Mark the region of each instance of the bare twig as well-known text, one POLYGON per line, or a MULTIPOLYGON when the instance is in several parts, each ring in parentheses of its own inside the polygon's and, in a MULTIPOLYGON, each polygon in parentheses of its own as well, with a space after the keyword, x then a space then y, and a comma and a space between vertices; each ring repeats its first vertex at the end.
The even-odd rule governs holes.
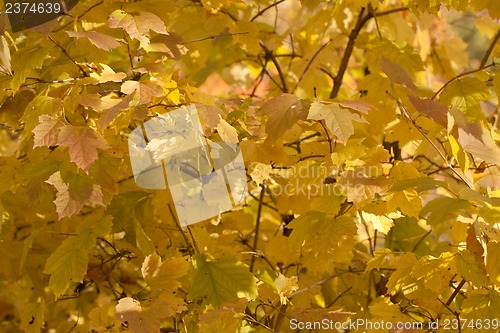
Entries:
POLYGON ((493 50, 500 38, 500 29, 499 29, 494 37, 490 43, 490 44, 487 50, 482 59, 480 64, 480 68, 484 68, 493 50))
POLYGON ((245 35, 249 33, 247 32, 238 32, 236 33, 225 33, 217 35, 209 36, 196 39, 180 43, 182 45, 186 45, 191 43, 203 41, 207 40, 211 40, 222 37, 240 35, 245 35))
POLYGON ((480 67, 480 68, 462 73, 453 78, 448 81, 433 95, 431 99, 434 100, 448 85, 457 80, 465 76, 481 71, 488 68, 496 66, 496 63, 492 62, 491 64, 484 66, 480 67))
MULTIPOLYGON (((260 226, 261 215, 263 203, 264 193, 265 195, 266 188, 265 184, 261 184, 261 191, 259 199, 259 203, 256 220, 255 234, 254 237, 253 250, 257 252, 257 247, 258 243, 260 226)), ((250 270, 252 273, 254 266, 256 257, 254 254, 251 259, 250 270)))
POLYGON ((66 49, 58 43, 50 36, 48 36, 49 40, 51 40, 54 44, 60 48, 62 52, 66 55, 67 58, 71 60, 78 68, 84 77, 88 77, 89 76, 88 74, 81 65, 76 62, 68 53, 66 49))
POLYGON ((463 182, 470 188, 473 188, 472 184, 469 183, 466 178, 463 177, 453 166, 446 157, 431 139, 427 135, 411 116, 405 105, 400 102, 400 101, 387 91, 386 93, 394 99, 405 117, 407 118, 420 133, 429 143, 434 148, 441 158, 446 164, 451 171, 463 182))
POLYGON ((275 2, 272 4, 259 11, 259 12, 250 19, 250 22, 252 22, 267 11, 267 10, 271 9, 271 8, 276 6, 285 1, 286 0, 281 0, 276 2, 275 2))
POLYGON ((270 58, 269 59, 272 61, 276 68, 278 72, 282 85, 281 89, 284 93, 288 93, 289 92, 284 74, 283 73, 280 65, 277 60, 272 51, 267 48, 264 44, 265 43, 260 42, 260 46, 262 47, 265 52, 265 56, 270 58))
POLYGON ((398 8, 380 12, 368 12, 365 16, 365 9, 364 6, 361 10, 357 20, 354 27, 349 36, 349 39, 341 61, 337 75, 335 77, 333 86, 332 90, 330 94, 330 99, 336 98, 338 94, 351 56, 353 51, 355 42, 361 30, 364 26, 371 18, 375 17, 379 17, 399 12, 409 10, 406 7, 398 8))
POLYGON ((297 89, 303 78, 311 65, 315 59, 324 48, 329 45, 332 41, 332 39, 330 39, 322 45, 314 54, 309 61, 301 74, 295 86, 292 91, 293 92, 297 89))

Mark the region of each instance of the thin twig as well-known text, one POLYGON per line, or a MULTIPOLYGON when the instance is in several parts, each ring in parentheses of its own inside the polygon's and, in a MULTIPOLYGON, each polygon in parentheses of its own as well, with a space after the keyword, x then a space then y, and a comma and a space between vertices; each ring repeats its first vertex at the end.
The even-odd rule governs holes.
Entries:
POLYGON ((83 69, 83 67, 76 62, 68 53, 66 49, 58 43, 50 36, 48 36, 49 40, 50 40, 57 46, 61 49, 61 50, 66 56, 69 59, 76 65, 84 77, 88 77, 89 76, 87 72, 83 69))
POLYGON ((276 2, 275 2, 272 4, 259 11, 259 12, 250 19, 250 22, 252 22, 267 11, 267 10, 271 9, 271 8, 276 6, 285 1, 286 0, 281 0, 276 2))
MULTIPOLYGON (((265 195, 266 188, 265 184, 261 184, 261 191, 259 199, 259 203, 256 220, 255 234, 254 237, 253 250, 257 252, 257 247, 258 243, 260 226, 261 215, 263 203, 264 193, 265 195)), ((256 257, 254 254, 251 259, 250 270, 252 273, 254 266, 256 257)))
POLYGON ((399 12, 408 10, 408 7, 397 8, 385 11, 372 13, 368 12, 365 16, 364 14, 365 10, 364 6, 361 10, 355 25, 349 36, 349 39, 341 61, 337 75, 335 77, 333 86, 330 95, 330 99, 336 98, 339 92, 349 61, 353 51, 355 42, 361 30, 368 21, 373 17, 379 17, 399 12))
POLYGON ((315 59, 324 48, 329 45, 332 41, 331 37, 327 42, 326 42, 316 51, 307 64, 300 76, 295 86, 292 91, 293 92, 297 89, 303 78, 311 65, 315 59))
POLYGON ((180 43, 182 45, 186 45, 191 43, 203 41, 207 40, 211 40, 222 37, 240 35, 245 35, 249 33, 247 32, 238 32, 236 33, 226 33, 212 36, 204 37, 188 41, 180 43))
POLYGON ((63 29, 72 24, 76 21, 80 19, 89 12, 96 7, 104 3, 104 1, 99 1, 99 2, 91 6, 85 11, 80 15, 66 24, 57 29, 56 29, 52 32, 57 32, 63 29))
POLYGON ((497 63, 493 62, 491 64, 481 67, 477 69, 465 72, 458 75, 448 81, 433 95, 431 99, 434 100, 448 85, 462 77, 481 71, 488 68, 496 66, 496 64, 497 63))
POLYGON ((287 86, 285 77, 283 73, 280 65, 277 60, 273 54, 273 52, 266 47, 262 42, 260 42, 260 46, 262 47, 265 52, 266 57, 268 57, 272 61, 276 68, 278 72, 280 79, 282 83, 282 87, 281 88, 284 93, 288 93, 289 91, 287 86))
POLYGON ((420 133, 431 145, 438 153, 439 155, 446 164, 451 171, 463 182, 470 188, 474 188, 471 183, 470 185, 466 178, 463 177, 453 166, 447 159, 445 156, 432 140, 428 137, 422 129, 411 116, 405 105, 403 104, 391 94, 387 91, 386 93, 394 99, 405 117, 407 118, 420 133))
POLYGON ((497 43, 500 38, 500 29, 499 29, 494 37, 491 42, 487 50, 482 59, 480 64, 480 68, 484 67, 486 64, 493 50, 497 43))
POLYGON ((460 282, 454 290, 445 304, 448 306, 450 306, 453 301, 460 291, 462 287, 463 287, 466 282, 466 280, 462 278, 461 282, 460 282))

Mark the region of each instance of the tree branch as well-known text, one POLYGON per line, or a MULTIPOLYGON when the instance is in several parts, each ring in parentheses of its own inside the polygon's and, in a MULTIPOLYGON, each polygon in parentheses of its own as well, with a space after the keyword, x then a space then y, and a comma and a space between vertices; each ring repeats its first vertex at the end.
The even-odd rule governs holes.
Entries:
POLYGON ((272 61, 276 68, 278 72, 282 85, 281 89, 284 93, 288 93, 289 91, 286 82, 286 80, 281 68, 272 51, 267 48, 262 42, 260 42, 260 46, 262 47, 265 52, 266 59, 268 56, 271 61, 272 61))
POLYGON ((361 10, 355 25, 349 36, 349 39, 340 64, 338 72, 334 79, 334 82, 332 90, 330 94, 330 99, 336 98, 338 94, 351 56, 353 51, 355 42, 361 30, 364 26, 371 18, 375 17, 379 17, 399 12, 408 10, 408 7, 397 8, 377 13, 378 12, 369 12, 364 16, 365 9, 364 6, 361 10))
POLYGON ((80 65, 70 56, 65 48, 58 43, 50 36, 48 36, 49 40, 50 40, 57 46, 61 49, 61 50, 66 56, 69 59, 76 65, 84 77, 88 77, 89 76, 88 74, 81 65, 80 65))

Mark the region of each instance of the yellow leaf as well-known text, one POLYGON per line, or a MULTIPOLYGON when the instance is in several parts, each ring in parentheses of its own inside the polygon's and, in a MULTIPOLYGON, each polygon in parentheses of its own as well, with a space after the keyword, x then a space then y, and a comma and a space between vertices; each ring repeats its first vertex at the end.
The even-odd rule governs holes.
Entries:
POLYGON ((315 102, 311 104, 308 116, 308 119, 319 120, 324 120, 327 128, 337 137, 345 143, 354 133, 354 129, 353 122, 364 122, 366 121, 357 114, 343 108, 337 103, 326 104, 319 102, 315 102))
POLYGON ((206 254, 200 253, 193 258, 194 274, 192 287, 188 295, 188 299, 193 300, 201 297, 205 298, 204 304, 211 304, 215 307, 219 307, 222 303, 236 300, 238 298, 254 299, 257 295, 256 279, 248 269, 248 267, 234 258, 226 256, 213 260, 209 260, 206 254))
POLYGON ((132 80, 124 82, 121 87, 121 92, 127 94, 131 94, 135 92, 139 100, 139 105, 147 104, 147 103, 151 102, 153 98, 158 97, 163 95, 163 90, 159 85, 152 81, 148 81, 140 82, 132 80))
POLYGON ((489 276, 491 282, 500 287, 500 244, 495 242, 489 242, 487 245, 486 269, 489 276))
POLYGON ((39 333, 43 329, 45 325, 44 320, 44 303, 42 298, 40 301, 31 303, 25 305, 21 315, 21 323, 20 328, 24 330, 27 333, 39 333))
POLYGON ((235 128, 233 127, 223 119, 221 118, 219 123, 217 127, 217 131, 221 138, 224 142, 238 143, 239 142, 238 138, 238 134, 235 128))
POLYGON ((91 217, 83 221, 76 236, 70 236, 51 254, 46 263, 44 273, 50 274, 49 286, 53 291, 56 297, 63 294, 67 289, 71 281, 76 282, 82 282, 87 271, 88 259, 88 253, 94 247, 97 237, 105 236, 111 232, 112 223, 112 219, 109 215, 99 220, 93 220, 91 217))
POLYGON ((390 218, 386 216, 382 215, 377 215, 369 213, 362 211, 361 214, 362 218, 367 222, 372 224, 374 229, 384 234, 387 234, 394 224, 393 220, 390 218))
POLYGON ((15 93, 25 81, 33 69, 41 68, 48 55, 49 49, 41 47, 35 46, 30 48, 24 48, 18 51, 13 55, 12 60, 12 69, 14 73, 10 86, 15 93))
POLYGON ((133 16, 122 10, 116 10, 110 14, 108 24, 110 28, 121 28, 126 31, 131 38, 138 40, 143 48, 146 48, 149 44, 149 31, 151 30, 161 34, 169 34, 166 30, 164 22, 159 17, 152 13, 143 11, 138 14, 139 15, 133 16))
POLYGON ((60 171, 57 171, 46 180, 46 183, 54 186, 57 190, 56 197, 54 201, 59 218, 60 219, 77 214, 82 209, 85 202, 90 202, 96 204, 102 204, 102 192, 100 186, 92 183, 91 179, 85 176, 74 174, 69 174, 65 175, 65 179, 62 178, 60 171))
POLYGON ((152 289, 159 290, 174 290, 181 286, 180 279, 189 273, 189 264, 185 259, 176 257, 170 258, 163 262, 160 256, 155 251, 153 253, 147 256, 144 261, 141 269, 144 279, 152 289))

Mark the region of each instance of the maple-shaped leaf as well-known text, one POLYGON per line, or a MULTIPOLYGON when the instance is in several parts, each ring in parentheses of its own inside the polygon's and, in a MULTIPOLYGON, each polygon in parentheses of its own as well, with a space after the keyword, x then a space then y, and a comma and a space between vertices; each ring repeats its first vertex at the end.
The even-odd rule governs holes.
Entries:
POLYGON ((478 318, 500 318, 500 292, 492 288, 490 289, 479 289, 469 290, 466 292, 466 296, 461 307, 461 318, 471 320, 475 320, 478 318))
POLYGON ((170 258, 163 262, 160 256, 155 251, 153 253, 147 256, 144 261, 141 270, 143 276, 145 280, 152 289, 157 289, 174 290, 180 287, 180 278, 184 277, 189 272, 189 264, 185 259, 176 257, 170 258))
POLYGON ((126 31, 131 38, 138 40, 144 49, 149 43, 149 38, 148 38, 150 30, 154 31, 160 34, 168 34, 164 22, 159 17, 152 13, 142 11, 137 15, 133 16, 122 10, 116 10, 110 14, 108 24, 110 28, 121 28, 126 31))
POLYGON ((364 173, 370 169, 360 166, 352 170, 343 171, 337 181, 338 184, 344 187, 347 192, 347 199, 355 204, 360 204, 369 202, 374 198, 376 194, 382 194, 388 189, 389 181, 385 176, 374 177, 364 173))
POLYGON ((303 103, 300 99, 290 94, 283 94, 270 99, 261 106, 259 113, 270 116, 269 117, 266 123, 266 132, 270 140, 274 141, 283 135, 288 130, 299 120, 305 120, 307 116, 303 103))
POLYGON ((111 82, 122 82, 123 79, 127 76, 125 73, 121 72, 116 73, 112 68, 105 64, 100 63, 99 66, 102 68, 99 73, 94 72, 90 73, 90 77, 93 78, 97 79, 98 83, 111 82))
POLYGON ((443 104, 455 107, 461 110, 468 116, 473 118, 480 119, 484 117, 483 112, 482 114, 480 103, 490 98, 491 96, 490 90, 486 84, 486 83, 475 77, 471 77, 467 76, 467 77, 460 78, 453 81, 446 86, 440 94, 439 99, 443 104))
POLYGON ((500 149, 494 140, 490 132, 483 126, 479 123, 475 123, 471 124, 467 124, 466 126, 458 128, 458 141, 462 146, 464 150, 470 153, 475 157, 480 158, 485 161, 493 164, 500 165, 500 149))
POLYGON ((120 42, 114 37, 101 33, 94 31, 80 32, 70 31, 66 31, 69 36, 70 37, 83 38, 87 38, 91 43, 97 47, 106 51, 110 51, 112 49, 121 46, 120 42))
POLYGON ((456 259, 457 270, 466 281, 471 283, 475 286, 479 287, 483 285, 487 284, 487 279, 484 270, 485 270, 484 261, 482 265, 477 261, 472 253, 468 249, 460 252, 456 259))
POLYGON ((57 138, 59 131, 65 124, 57 118, 46 115, 41 115, 39 119, 41 123, 33 129, 34 137, 34 147, 45 146, 51 146, 57 144, 57 138))
POLYGON ((468 216, 472 207, 470 202, 461 199, 445 197, 440 197, 428 202, 421 211, 421 216, 428 218, 427 219, 427 224, 431 226, 434 232, 438 235, 440 235, 448 229, 455 222, 458 215, 468 216))
POLYGON ((193 283, 188 295, 188 299, 205 298, 205 303, 212 304, 214 307, 218 307, 225 302, 233 301, 238 298, 254 299, 257 295, 257 287, 255 278, 246 265, 242 263, 235 258, 229 256, 225 256, 210 261, 206 254, 200 253, 193 258, 193 264, 194 270, 193 283))
POLYGON ((324 213, 313 211, 309 211, 292 220, 287 226, 293 230, 290 236, 289 240, 292 247, 295 248, 305 247, 311 250, 316 256, 321 255, 326 253, 333 254, 341 247, 343 238, 354 236, 357 232, 357 228, 355 223, 352 218, 346 217, 335 218, 329 216, 324 213))
POLYGON ((108 215, 101 219, 89 218, 85 219, 77 229, 77 235, 68 237, 48 258, 45 266, 44 273, 50 274, 49 286, 57 297, 66 291, 71 281, 76 282, 82 282, 87 271, 88 261, 88 255, 90 251, 95 245, 97 237, 101 237, 107 235, 111 232, 112 224, 112 217, 108 215))
POLYGON ((109 147, 105 139, 97 132, 91 128, 86 126, 79 126, 65 125, 60 130, 57 143, 62 146, 68 147, 71 161, 83 170, 88 173, 88 171, 98 157, 98 153, 97 149, 105 149, 109 147))
POLYGON ((123 83, 121 87, 121 92, 127 94, 131 94, 135 92, 138 97, 140 105, 149 103, 154 98, 163 95, 163 89, 156 83, 152 81, 147 81, 141 82, 130 80, 123 83))
POLYGON ((104 111, 98 121, 97 126, 100 131, 104 130, 116 117, 120 112, 120 111, 124 110, 128 108, 136 93, 133 93, 128 95, 124 98, 122 100, 118 100, 118 102, 108 109, 104 111))
POLYGON ((355 113, 342 107, 340 103, 331 103, 313 102, 309 110, 308 119, 317 120, 324 120, 327 128, 337 137, 345 143, 354 133, 354 129, 353 122, 366 122, 362 117, 355 113))
POLYGON ((29 333, 39 333, 43 329, 45 325, 44 320, 44 304, 43 299, 39 302, 33 302, 28 304, 24 306, 21 317, 21 323, 20 328, 24 330, 24 332, 29 333))
POLYGON ((183 300, 179 298, 173 299, 172 293, 168 293, 152 300, 140 302, 130 297, 121 298, 116 306, 116 311, 115 318, 123 322, 127 322, 130 332, 135 333, 159 333, 162 319, 172 316, 176 313, 179 313, 186 308, 183 305, 179 306, 175 303, 183 300), (170 311, 171 308, 177 308, 174 312, 170 311))
POLYGON ((49 179, 45 181, 56 188, 57 192, 55 201, 56 209, 59 219, 71 216, 80 212, 83 207, 85 202, 90 202, 96 204, 102 204, 102 196, 101 187, 92 183, 89 177, 72 174, 66 175, 66 180, 62 180, 61 171, 57 171, 49 177, 49 179))
POLYGON ((439 102, 426 98, 421 98, 409 95, 410 101, 417 111, 422 114, 426 116, 445 128, 447 128, 448 120, 447 114, 448 110, 447 106, 439 102))

